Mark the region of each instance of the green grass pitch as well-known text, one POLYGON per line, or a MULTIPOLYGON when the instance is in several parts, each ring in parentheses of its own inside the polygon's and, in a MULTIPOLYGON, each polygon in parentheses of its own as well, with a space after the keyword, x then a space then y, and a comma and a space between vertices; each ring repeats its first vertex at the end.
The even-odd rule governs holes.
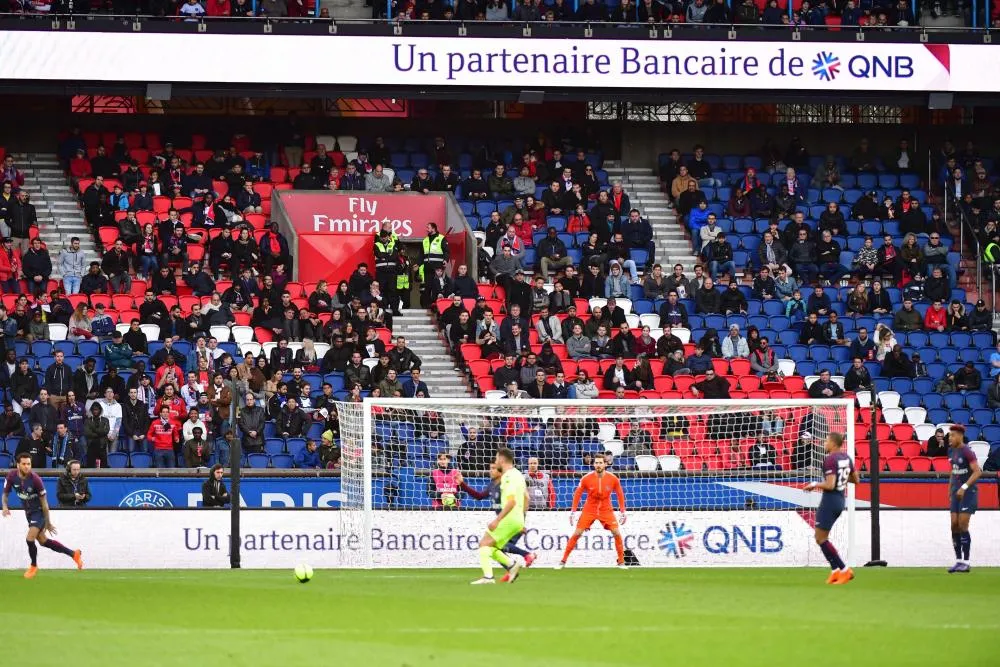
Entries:
POLYGON ((281 666, 320 665, 473 667, 477 665, 565 667, 587 665, 781 666, 795 664, 842 666, 999 665, 997 602, 1000 598, 1000 569, 978 569, 969 575, 949 575, 939 569, 858 570, 854 583, 840 587, 824 585, 826 573, 819 569, 741 569, 527 570, 515 585, 470 586, 478 571, 464 570, 317 571, 309 584, 297 584, 291 571, 41 571, 35 580, 23 580, 20 571, 0 571, 0 640, 13 664, 116 667, 226 665, 281 666))

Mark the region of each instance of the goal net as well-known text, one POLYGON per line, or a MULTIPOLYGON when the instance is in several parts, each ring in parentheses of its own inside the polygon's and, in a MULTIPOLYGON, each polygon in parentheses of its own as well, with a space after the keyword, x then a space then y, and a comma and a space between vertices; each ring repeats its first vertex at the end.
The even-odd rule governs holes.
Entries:
MULTIPOLYGON (((478 540, 495 511, 488 493, 491 463, 500 446, 514 450, 517 467, 526 474, 531 502, 521 546, 537 554, 539 566, 556 565, 573 530, 568 519, 574 492, 582 476, 592 470, 595 454, 605 454, 609 470, 621 478, 629 517, 622 529, 626 545, 642 566, 805 566, 826 564, 814 542, 812 528, 820 494, 802 491, 803 484, 820 478, 826 435, 843 432, 849 453, 854 457, 854 408, 852 400, 681 400, 600 400, 372 399, 339 406, 343 452, 341 529, 357 536, 355 549, 341 555, 342 567, 473 567, 478 540)), ((569 566, 608 566, 616 564, 612 535, 596 524, 579 542, 569 566)), ((846 512, 830 537, 849 559, 853 554, 855 491, 850 487, 846 512)))

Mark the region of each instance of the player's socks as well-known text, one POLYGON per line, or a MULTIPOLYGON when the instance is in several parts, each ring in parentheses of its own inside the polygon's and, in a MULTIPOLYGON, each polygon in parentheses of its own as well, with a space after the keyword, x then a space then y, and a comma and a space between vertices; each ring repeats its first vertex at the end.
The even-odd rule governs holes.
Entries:
POLYGON ((517 543, 522 535, 518 535, 509 542, 502 550, 506 553, 527 557, 530 553, 530 552, 518 546, 517 543))
POLYGON ((30 559, 30 563, 32 567, 37 567, 37 554, 38 552, 36 543, 33 539, 32 541, 26 541, 28 549, 30 559))
POLYGON ((624 564, 624 551, 623 540, 620 535, 614 535, 614 541, 617 554, 617 562, 620 566, 624 564))
POLYGON ((499 549, 492 547, 492 551, 490 557, 495 561, 509 571, 515 562, 509 556, 499 549))
POLYGON ((952 539, 955 556, 957 561, 962 561, 962 556, 961 533, 957 532, 952 532, 952 539))
POLYGON ((48 539, 43 545, 45 547, 62 554, 72 557, 74 556, 74 550, 68 548, 56 540, 48 539))
POLYGON ((969 561, 971 548, 971 535, 969 531, 963 531, 960 536, 961 551, 962 553, 961 559, 966 563, 969 561))
POLYGON ((833 544, 828 540, 819 545, 828 562, 833 570, 842 570, 846 567, 833 544))
POLYGON ((493 578, 493 571, 491 555, 495 547, 481 546, 479 549, 479 557, 484 579, 485 578, 493 578))
POLYGON ((564 563, 567 561, 569 556, 576 546, 578 541, 578 536, 574 535, 570 537, 562 558, 562 562, 564 563))

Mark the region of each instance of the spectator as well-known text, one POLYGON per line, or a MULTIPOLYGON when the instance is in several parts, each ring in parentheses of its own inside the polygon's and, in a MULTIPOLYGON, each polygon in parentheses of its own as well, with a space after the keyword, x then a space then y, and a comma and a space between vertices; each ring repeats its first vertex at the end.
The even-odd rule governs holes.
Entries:
POLYGON ((868 296, 869 304, 869 312, 878 315, 885 315, 891 312, 892 308, 892 303, 888 294, 883 288, 881 281, 876 280, 872 282, 871 291, 868 296))
POLYGON ((775 291, 778 298, 787 303, 801 287, 801 283, 792 276, 792 272, 787 265, 781 264, 777 270, 777 277, 774 279, 775 291))
POLYGON ((427 384, 421 379, 421 368, 414 368, 410 371, 411 375, 411 379, 402 384, 402 396, 405 398, 430 398, 431 396, 427 384))
POLYGON ((727 379, 717 375, 713 368, 709 367, 704 371, 705 379, 691 385, 691 392, 697 397, 708 399, 730 399, 730 384, 727 379))
POLYGON ((92 496, 87 478, 81 472, 81 463, 77 460, 71 460, 67 463, 65 473, 60 476, 57 483, 56 495, 60 505, 66 507, 84 507, 91 501, 92 496))
POLYGON ((104 358, 108 366, 112 368, 123 369, 132 368, 134 351, 124 342, 121 332, 115 331, 111 336, 112 342, 105 344, 103 351, 104 358))
MULTIPOLYGON (((683 266, 677 263, 673 268, 673 273, 665 279, 665 290, 668 296, 671 291, 676 291, 678 299, 691 297, 696 288, 687 277, 683 274, 683 266)), ((700 265, 696 271, 701 269, 700 265)))
POLYGON ((924 297, 930 301, 939 300, 943 302, 951 299, 951 286, 948 278, 944 276, 943 272, 940 267, 933 267, 931 277, 926 280, 923 287, 924 297))
POLYGON ((703 287, 695 292, 695 300, 696 312, 700 314, 722 314, 721 307, 721 296, 718 291, 714 289, 713 278, 706 278, 704 282, 703 287))
POLYGON ((823 230, 821 236, 821 240, 816 247, 819 276, 829 282, 835 282, 840 280, 851 273, 849 269, 840 264, 841 247, 832 237, 831 230, 823 230))
POLYGON ((319 454, 317 450, 317 445, 314 440, 310 439, 306 441, 306 446, 295 455, 293 463, 296 468, 303 469, 318 469, 322 467, 322 462, 319 454))
POLYGON ((819 399, 830 398, 836 398, 842 396, 844 391, 839 384, 833 381, 829 370, 824 369, 820 371, 819 379, 813 382, 808 391, 811 398, 819 399))
POLYGON ((659 313, 661 326, 681 327, 688 328, 688 314, 685 305, 679 302, 678 294, 675 290, 671 290, 668 294, 666 302, 661 305, 659 313))
POLYGON ((745 359, 750 357, 750 352, 746 338, 740 336, 740 329, 738 324, 732 324, 729 328, 729 334, 722 342, 721 349, 723 358, 728 359, 738 358, 745 359))
POLYGON ((620 387, 630 390, 635 389, 635 382, 633 372, 624 365, 625 357, 620 355, 615 358, 615 363, 609 367, 604 376, 603 385, 604 389, 613 391, 620 387))
POLYGON ((754 280, 752 284, 752 290, 755 298, 763 300, 771 300, 777 298, 777 293, 775 281, 770 275, 770 271, 768 266, 763 266, 754 280))
POLYGON ((909 299, 904 299, 903 307, 894 314, 893 326, 896 330, 905 331, 918 331, 922 329, 924 320, 920 315, 913 307, 913 302, 909 299))
POLYGON ((735 283, 736 272, 736 268, 733 262, 733 249, 726 239, 725 232, 719 232, 714 241, 709 244, 707 248, 703 253, 708 262, 710 275, 714 282, 718 281, 720 273, 725 273, 729 275, 731 282, 735 283))
MULTIPOLYGON (((75 459, 82 459, 85 453, 77 435, 71 432, 68 427, 66 421, 61 419, 56 426, 55 433, 52 437, 51 441, 52 463, 55 465, 66 465, 71 461, 75 459)), ((82 436, 82 427, 79 432, 82 436)))
POLYGON ((775 353, 769 346, 769 342, 768 338, 762 336, 759 343, 759 347, 750 353, 749 357, 751 370, 758 375, 765 378, 769 381, 772 377, 777 380, 780 374, 780 370, 775 353))
POLYGON ((992 312, 986 308, 986 303, 981 299, 976 302, 975 308, 968 314, 968 326, 970 330, 977 331, 991 331, 993 318, 992 312))
POLYGON ((23 257, 22 269, 24 278, 28 283, 29 289, 34 298, 38 298, 47 291, 47 284, 52 272, 52 263, 48 251, 42 247, 41 240, 36 237, 30 241, 30 247, 23 257))
POLYGON ((892 348, 892 352, 886 355, 883 361, 882 368, 882 376, 889 378, 900 377, 909 378, 913 378, 915 375, 913 364, 909 357, 904 353, 902 347, 897 344, 892 348))
POLYGON ((809 238, 807 230, 801 228, 798 232, 797 240, 788 251, 788 262, 804 285, 812 283, 818 271, 816 264, 816 246, 809 238))
MULTIPOLYGON (((185 467, 192 468, 202 468, 207 466, 212 456, 212 448, 211 443, 205 440, 205 428, 199 420, 198 426, 191 428, 191 437, 184 442, 182 453, 185 467)), ((193 411, 197 415, 197 411, 193 411)))
POLYGON ((662 268, 660 264, 654 264, 650 273, 645 274, 642 285, 645 298, 650 300, 663 299, 667 297, 667 279, 662 272, 662 268))
POLYGON ((947 330, 947 320, 948 312, 943 308, 941 300, 935 299, 932 304, 931 308, 927 310, 923 319, 923 326, 925 330, 932 331, 943 332, 947 330))
POLYGON ((982 377, 972 361, 967 361, 964 366, 957 371, 954 375, 956 389, 962 393, 973 392, 979 392, 982 382, 982 377))
POLYGON ((83 427, 83 435, 87 445, 87 464, 92 467, 99 467, 107 464, 107 455, 109 448, 109 438, 111 427, 109 420, 102 415, 103 409, 100 401, 94 401, 90 407, 90 416, 85 421, 83 427))
POLYGON ((831 311, 828 317, 828 321, 823 326, 824 342, 829 345, 846 345, 847 343, 844 325, 839 322, 839 316, 835 311, 831 311))
POLYGON ((860 356, 854 356, 851 367, 845 375, 844 386, 847 391, 857 392, 860 391, 870 391, 872 387, 872 379, 870 374, 864 363, 864 358, 860 356))
POLYGON ((643 270, 648 271, 653 262, 655 254, 655 245, 653 241, 653 231, 650 222, 643 218, 638 210, 633 208, 629 212, 629 217, 623 228, 623 238, 630 249, 646 250, 646 260, 643 270))
POLYGON ((825 343, 825 335, 822 327, 819 323, 817 313, 811 311, 803 323, 800 332, 798 342, 805 345, 820 344, 825 343))
POLYGON ((866 328, 862 327, 858 329, 858 337, 851 343, 849 352, 852 358, 860 358, 863 360, 873 360, 875 357, 876 344, 869 336, 866 328))
POLYGON ((731 279, 727 287, 720 296, 720 309, 724 315, 733 315, 746 314, 748 309, 748 304, 745 297, 734 279, 731 279))
POLYGON ((219 507, 220 508, 226 507, 230 502, 230 496, 226 487, 222 480, 224 472, 223 466, 219 464, 214 464, 210 470, 208 479, 202 484, 202 507, 209 508, 219 507))
POLYGON ((610 297, 626 297, 630 294, 629 281, 622 271, 622 266, 616 261, 612 261, 610 265, 610 272, 605 280, 604 291, 605 296, 610 297))

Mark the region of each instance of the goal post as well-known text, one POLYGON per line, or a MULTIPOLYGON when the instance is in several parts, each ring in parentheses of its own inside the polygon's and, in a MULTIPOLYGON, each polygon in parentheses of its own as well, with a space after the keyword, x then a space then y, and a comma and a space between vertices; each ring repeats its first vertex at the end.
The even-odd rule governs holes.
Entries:
MULTIPOLYGON (((572 530, 567 521, 574 491, 598 453, 608 455, 610 470, 620 477, 627 498, 628 522, 622 529, 627 544, 643 566, 812 566, 826 563, 811 536, 819 494, 802 491, 803 484, 820 478, 825 437, 832 432, 844 433, 848 454, 855 456, 855 412, 853 399, 687 400, 384 399, 367 397, 362 403, 338 403, 342 443, 340 530, 356 536, 356 548, 340 556, 343 567, 466 567, 475 562, 475 545, 494 511, 489 498, 480 499, 490 482, 489 465, 500 447, 510 447, 528 480, 531 501, 523 547, 539 553, 538 566, 554 565, 572 530)), ((614 565, 610 534, 597 527, 585 536, 570 562, 581 566, 614 565)), ((855 488, 850 485, 846 512, 830 536, 850 561, 855 561, 855 488)))

